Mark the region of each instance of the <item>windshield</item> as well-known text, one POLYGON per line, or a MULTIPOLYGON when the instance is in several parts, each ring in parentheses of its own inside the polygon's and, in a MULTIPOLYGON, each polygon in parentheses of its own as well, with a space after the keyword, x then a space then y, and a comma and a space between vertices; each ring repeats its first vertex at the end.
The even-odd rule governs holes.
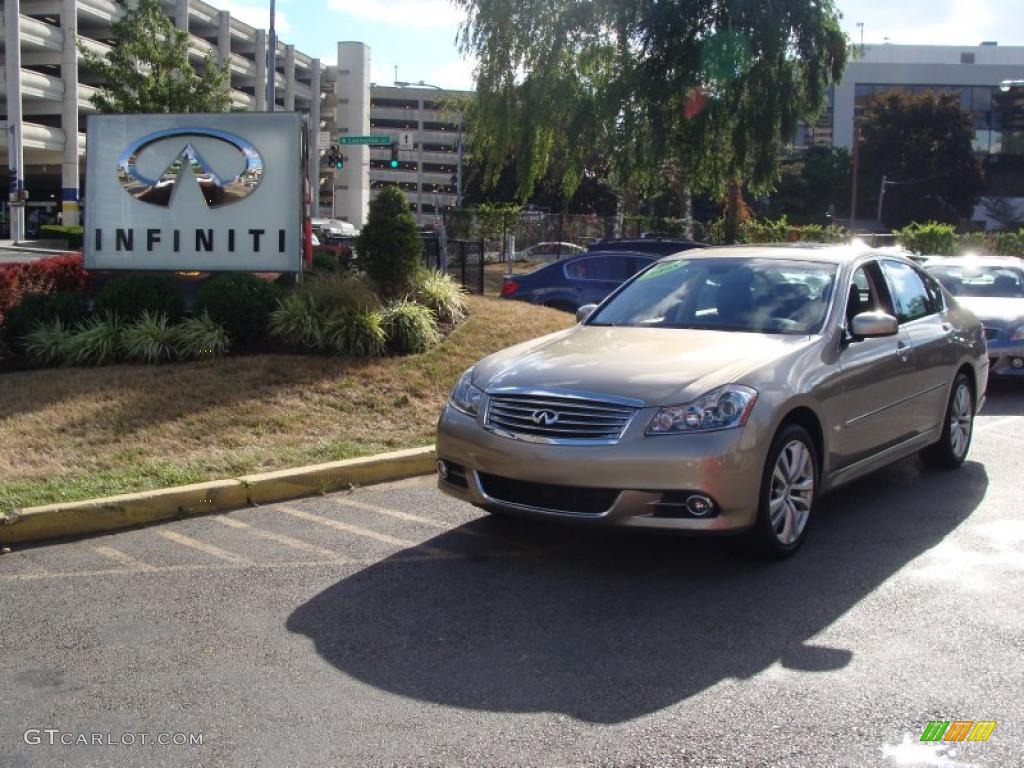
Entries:
POLYGON ((957 266, 934 266, 927 269, 953 296, 968 297, 1024 298, 1024 271, 1010 266, 1001 267, 957 266))
POLYGON ((807 335, 818 332, 823 324, 833 289, 837 267, 832 264, 794 260, 728 257, 669 261, 659 263, 644 272, 592 316, 588 325, 702 329, 731 331, 807 335))

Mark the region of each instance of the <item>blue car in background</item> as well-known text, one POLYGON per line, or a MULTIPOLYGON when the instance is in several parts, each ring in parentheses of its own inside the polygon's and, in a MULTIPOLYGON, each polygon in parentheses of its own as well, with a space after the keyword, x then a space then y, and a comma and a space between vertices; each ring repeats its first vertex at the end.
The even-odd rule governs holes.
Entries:
POLYGON ((582 305, 600 302, 626 280, 658 259, 659 255, 642 253, 589 251, 585 254, 546 265, 527 273, 505 276, 500 296, 504 298, 520 300, 542 305, 565 311, 574 312, 582 305))

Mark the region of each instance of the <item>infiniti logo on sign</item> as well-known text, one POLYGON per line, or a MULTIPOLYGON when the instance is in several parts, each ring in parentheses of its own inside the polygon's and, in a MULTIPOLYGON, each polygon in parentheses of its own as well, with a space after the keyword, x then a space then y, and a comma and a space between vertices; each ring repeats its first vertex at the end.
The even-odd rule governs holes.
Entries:
POLYGON ((551 426, 557 423, 559 419, 558 413, 551 410, 539 410, 531 413, 531 418, 534 423, 538 425, 551 426))
POLYGON ((188 166, 194 175, 209 208, 216 208, 240 201, 252 194, 260 183, 263 173, 263 160, 253 145, 236 135, 216 129, 198 128, 173 128, 150 133, 129 145, 118 158, 117 173, 119 182, 132 196, 143 202, 168 208, 183 171, 188 166), (232 178, 225 178, 217 174, 194 146, 188 138, 213 139, 233 149, 244 162, 242 170, 232 178), (138 158, 150 145, 170 139, 185 139, 186 143, 157 179, 142 176, 137 167, 138 158))

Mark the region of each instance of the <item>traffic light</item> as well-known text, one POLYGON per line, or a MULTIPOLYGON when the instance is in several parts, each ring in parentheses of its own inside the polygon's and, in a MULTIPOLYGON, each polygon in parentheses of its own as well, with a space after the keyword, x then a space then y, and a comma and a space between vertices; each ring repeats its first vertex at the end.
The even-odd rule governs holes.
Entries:
POLYGON ((393 169, 397 169, 399 166, 399 146, 397 142, 392 142, 390 146, 391 153, 390 168, 393 169))
POLYGON ((343 169, 345 158, 340 147, 336 146, 331 146, 328 150, 326 156, 327 163, 339 170, 343 169))

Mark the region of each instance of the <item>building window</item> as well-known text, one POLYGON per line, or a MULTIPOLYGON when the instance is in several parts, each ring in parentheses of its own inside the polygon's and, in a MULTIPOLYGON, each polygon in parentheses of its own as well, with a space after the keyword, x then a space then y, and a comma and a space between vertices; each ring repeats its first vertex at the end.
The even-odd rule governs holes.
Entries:
POLYGON ((962 52, 960 55, 960 64, 975 64, 975 52, 962 52))
POLYGON ((378 98, 373 98, 371 101, 371 108, 381 107, 382 108, 409 109, 417 109, 417 101, 404 99, 378 98))
POLYGON ((407 120, 393 119, 371 118, 370 124, 372 128, 394 128, 402 130, 415 130, 417 127, 417 121, 414 119, 407 120))

